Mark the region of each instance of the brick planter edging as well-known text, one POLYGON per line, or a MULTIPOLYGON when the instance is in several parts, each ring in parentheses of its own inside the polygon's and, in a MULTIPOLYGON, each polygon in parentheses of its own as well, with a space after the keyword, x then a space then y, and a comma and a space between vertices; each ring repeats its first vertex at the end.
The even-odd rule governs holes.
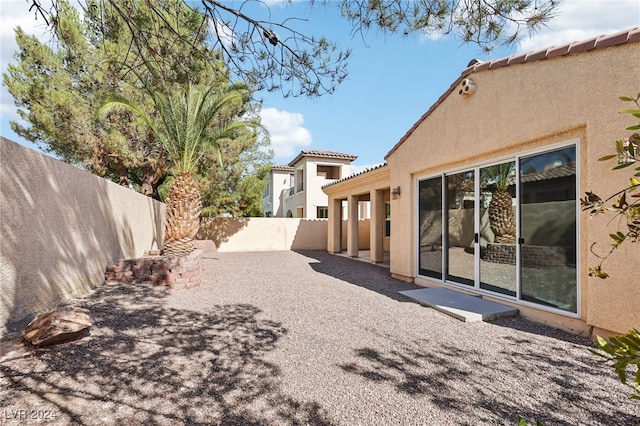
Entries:
MULTIPOLYGON (((541 246, 521 245, 523 267, 534 268, 543 268, 555 266, 565 266, 567 262, 565 251, 562 247, 556 246, 541 246)), ((516 248, 515 244, 507 244, 489 243, 482 253, 481 259, 489 262, 515 265, 516 257, 516 248)))
POLYGON ((122 259, 113 265, 107 266, 105 276, 106 284, 131 283, 142 283, 168 287, 174 289, 189 289, 199 287, 203 280, 203 270, 202 266, 203 250, 196 249, 186 257, 167 257, 158 255, 154 252, 137 259, 122 259))

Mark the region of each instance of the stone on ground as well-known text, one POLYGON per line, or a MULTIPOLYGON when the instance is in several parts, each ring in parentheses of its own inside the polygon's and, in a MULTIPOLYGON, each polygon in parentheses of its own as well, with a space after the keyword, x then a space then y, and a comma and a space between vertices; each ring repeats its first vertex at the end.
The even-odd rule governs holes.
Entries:
POLYGON ((62 306, 37 315, 28 325, 23 333, 23 338, 28 342, 35 346, 44 346, 68 341, 77 338, 87 330, 92 325, 88 310, 71 306, 62 306))

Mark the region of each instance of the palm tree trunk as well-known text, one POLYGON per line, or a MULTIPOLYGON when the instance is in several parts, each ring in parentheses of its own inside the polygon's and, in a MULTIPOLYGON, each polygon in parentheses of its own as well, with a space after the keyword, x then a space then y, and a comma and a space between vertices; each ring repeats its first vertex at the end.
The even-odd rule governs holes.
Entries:
POLYGON ((171 256, 185 256, 193 251, 193 240, 199 228, 200 214, 202 203, 201 196, 197 184, 190 174, 186 173, 176 177, 169 190, 166 200, 166 217, 165 240, 163 250, 163 254, 171 256))

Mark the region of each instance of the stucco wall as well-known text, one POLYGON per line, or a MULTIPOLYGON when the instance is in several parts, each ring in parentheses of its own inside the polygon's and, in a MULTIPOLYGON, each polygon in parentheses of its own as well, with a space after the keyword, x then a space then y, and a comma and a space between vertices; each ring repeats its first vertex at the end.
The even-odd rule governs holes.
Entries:
MULTIPOLYGON (((358 246, 359 250, 370 250, 370 225, 371 227, 370 219, 362 219, 358 221, 358 246)), ((342 247, 346 250, 347 244, 348 224, 348 220, 343 220, 341 224, 341 243, 342 247)))
MULTIPOLYGON (((630 106, 620 101, 619 96, 634 96, 638 91, 638 58, 640 54, 640 43, 629 43, 624 45, 476 72, 468 76, 475 82, 477 89, 472 96, 460 96, 456 90, 451 91, 440 103, 387 158, 391 172, 391 188, 401 187, 402 195, 392 202, 391 272, 398 277, 411 280, 416 277, 416 185, 419 178, 467 167, 573 140, 578 140, 579 194, 590 191, 609 195, 625 185, 630 174, 623 171, 611 172, 612 162, 598 162, 597 158, 614 152, 614 141, 629 135, 625 128, 638 122, 617 112, 630 106)), ((610 258, 606 265, 612 276, 607 282, 587 276, 587 266, 598 264, 598 259, 588 250, 593 242, 601 241, 602 252, 607 250, 609 233, 617 227, 617 222, 604 217, 591 220, 583 212, 579 217, 579 264, 580 319, 588 326, 621 332, 640 325, 640 287, 638 277, 640 246, 630 244, 610 258)))
POLYGON ((51 307, 72 297, 80 295, 104 281, 105 267, 118 259, 141 256, 145 250, 157 249, 162 240, 164 217, 164 205, 147 197, 0 137, 0 208, 2 217, 0 223, 0 273, 1 293, 0 326, 3 330, 8 322, 19 320, 51 307))
POLYGON ((203 218, 197 239, 210 239, 214 241, 218 250, 222 252, 254 251, 307 250, 325 250, 327 246, 327 220, 320 219, 314 220, 295 218, 203 218))
MULTIPOLYGON (((351 177, 335 184, 322 188, 329 198, 329 221, 328 226, 330 230, 327 241, 327 248, 329 252, 347 250, 347 225, 348 213, 342 206, 342 201, 346 200, 352 194, 356 194, 368 201, 372 200, 377 192, 382 192, 382 197, 378 202, 388 202, 390 198, 389 187, 389 178, 390 174, 388 166, 380 166, 375 169, 351 177), (338 226, 335 221, 342 221, 338 226)), ((365 220, 359 220, 358 245, 360 250, 371 250, 371 219, 365 220)), ((390 239, 383 236, 383 251, 390 251, 390 239)), ((395 211, 391 210, 391 223, 393 223, 395 211)), ((370 211, 373 219, 373 206, 370 211)), ((384 216, 378 219, 384 222, 384 216)), ((383 232, 384 226, 379 231, 383 232)))

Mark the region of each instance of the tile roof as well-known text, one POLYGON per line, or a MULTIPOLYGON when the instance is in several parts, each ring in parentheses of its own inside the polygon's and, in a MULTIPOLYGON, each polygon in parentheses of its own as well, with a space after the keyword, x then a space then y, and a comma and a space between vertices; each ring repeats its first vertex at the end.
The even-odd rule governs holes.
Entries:
POLYGON ((576 174, 576 162, 571 162, 565 164, 561 166, 543 170, 539 172, 527 174, 523 174, 520 179, 523 183, 557 178, 562 177, 570 176, 576 174))
POLYGON ((274 171, 278 171, 293 172, 294 170, 294 168, 288 165, 284 164, 279 164, 281 165, 275 165, 271 167, 271 170, 274 171))
POLYGON ((357 159, 357 155, 336 152, 332 151, 318 150, 309 150, 305 151, 301 151, 289 164, 289 166, 294 166, 298 161, 304 157, 324 158, 337 159, 345 159, 351 161, 357 159))
POLYGON ((640 42, 640 27, 634 27, 616 33, 594 37, 587 40, 573 42, 559 46, 552 46, 546 49, 513 55, 509 57, 482 62, 483 61, 471 61, 470 64, 461 74, 430 108, 421 117, 390 151, 385 155, 386 160, 413 132, 427 116, 439 106, 451 92, 457 89, 461 81, 469 75, 477 71, 500 68, 507 66, 519 64, 579 53, 596 49, 600 49, 628 43, 640 42))
POLYGON ((336 181, 323 185, 322 188, 326 188, 339 183, 355 178, 355 177, 363 175, 372 171, 380 169, 384 167, 387 167, 389 165, 387 163, 383 163, 378 165, 364 170, 358 173, 356 173, 336 181))

